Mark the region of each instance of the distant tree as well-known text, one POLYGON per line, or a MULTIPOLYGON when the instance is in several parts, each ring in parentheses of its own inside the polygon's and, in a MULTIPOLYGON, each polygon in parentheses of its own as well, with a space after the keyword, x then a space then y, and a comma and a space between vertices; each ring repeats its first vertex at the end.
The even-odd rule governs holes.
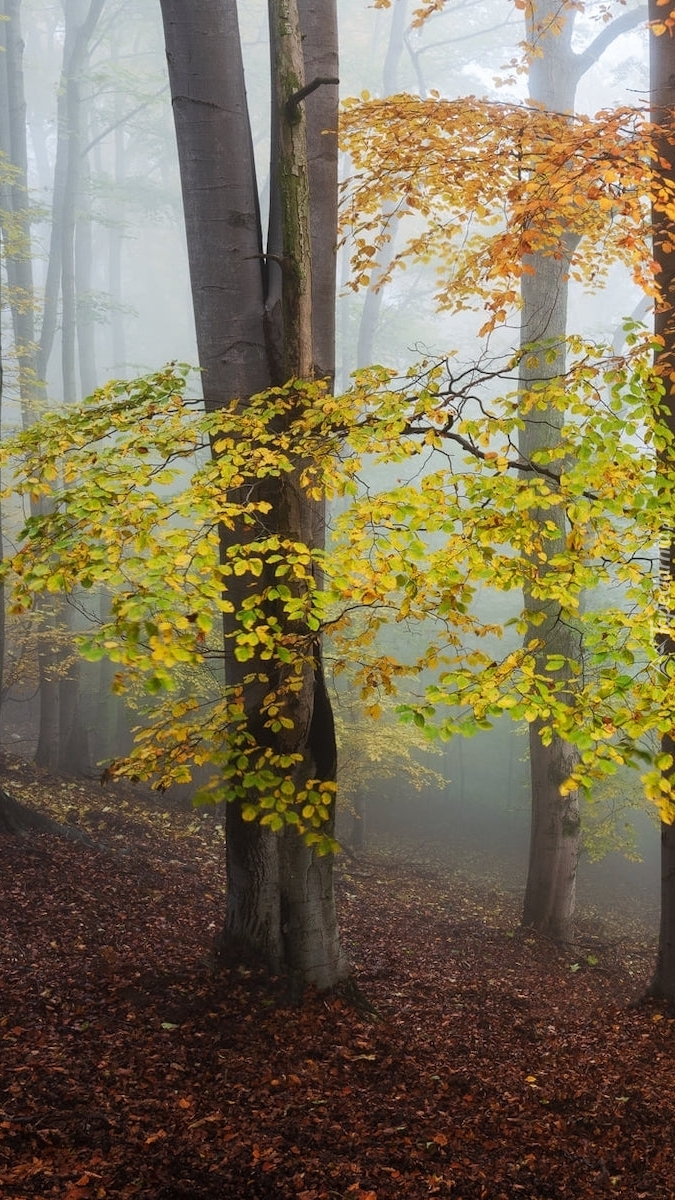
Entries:
MULTIPOLYGON (((522 921, 559 941, 573 941, 576 875, 581 839, 578 793, 560 790, 579 763, 580 749, 562 738, 541 739, 541 720, 530 723, 530 765, 532 808, 529 863, 522 921)), ((521 282, 519 387, 523 395, 523 422, 517 439, 524 462, 532 462, 538 454, 555 452, 567 413, 554 405, 548 408, 532 403, 532 396, 545 380, 558 380, 563 388, 567 353, 569 280, 580 233, 557 226, 549 243, 524 255, 521 282)), ((531 0, 527 7, 527 42, 529 50, 529 93, 531 101, 549 113, 574 114, 577 83, 618 35, 639 24, 646 14, 642 9, 633 10, 607 25, 582 53, 571 48, 577 8, 561 5, 559 0, 531 0)), ((578 626, 563 615, 562 608, 554 599, 543 605, 539 594, 525 589, 525 608, 534 612, 537 623, 526 630, 526 643, 538 640, 540 648, 535 655, 538 670, 544 670, 547 656, 561 655, 572 678, 582 670, 582 648, 578 626)), ((564 550, 571 526, 564 510, 542 510, 541 521, 556 521, 559 534, 547 534, 548 557, 564 550)))
MULTIPOLYGON (((650 83, 652 118, 658 130, 654 168, 657 174, 659 203, 654 203, 652 209, 654 256, 658 271, 659 295, 654 317, 656 368, 663 383, 664 416, 670 433, 675 436, 675 247, 673 240, 674 225, 670 209, 662 201, 675 193, 675 152, 673 141, 675 114, 675 44, 673 40, 675 9, 667 10, 659 0, 650 0, 650 83)), ((671 801, 662 807, 661 836, 661 901, 658 955, 650 993, 675 1004, 675 806, 671 801)), ((673 627, 675 575, 675 523, 664 514, 661 542, 661 572, 664 590, 663 615, 658 641, 665 681, 671 680, 675 641, 673 627)), ((668 779, 672 780, 675 745, 671 726, 663 736, 664 770, 668 779)), ((672 442, 663 442, 659 467, 669 476, 675 471, 675 456, 672 442)))
MULTIPOLYGON (((604 176, 612 194, 614 165, 603 167, 594 156, 604 137, 608 154, 624 117, 617 113, 602 133, 602 123, 586 126, 590 162, 598 164, 597 192, 586 197, 570 194, 577 178, 578 128, 573 109, 578 82, 618 35, 638 25, 646 13, 637 8, 608 23, 583 51, 572 50, 572 33, 579 6, 554 0, 532 0, 526 6, 525 52, 532 108, 468 100, 446 101, 395 97, 362 105, 369 130, 349 111, 346 116, 346 143, 355 158, 355 203, 362 213, 356 224, 356 280, 393 235, 376 229, 375 206, 386 196, 397 221, 406 211, 426 219, 428 228, 414 234, 392 262, 388 274, 412 257, 427 261, 436 249, 440 260, 438 299, 442 308, 473 307, 472 291, 481 295, 488 315, 481 333, 488 334, 518 308, 521 334, 517 363, 521 410, 513 438, 525 468, 526 484, 538 459, 559 458, 561 431, 569 418, 559 394, 565 390, 568 349, 567 301, 570 276, 590 278, 599 257, 589 245, 593 238, 605 248, 602 276, 613 253, 596 219, 618 207, 611 193, 599 198, 604 176), (491 119, 498 130, 514 117, 513 159, 502 174, 484 139, 491 119), (405 149, 394 132, 387 145, 379 140, 385 127, 405 120, 419 120, 419 143, 412 134, 405 149), (452 135, 464 145, 480 144, 484 152, 473 163, 451 164, 453 149, 441 144, 452 135), (557 124, 549 152, 536 127, 557 124), (553 397, 548 407, 543 396, 549 386, 553 397), (506 209, 505 228, 491 232, 502 220, 506 209)), ((580 843, 578 795, 562 786, 575 774, 582 750, 572 742, 551 734, 547 713, 529 722, 532 806, 530 857, 522 920, 563 942, 572 938, 576 872, 580 843)), ((560 662, 555 687, 563 688, 563 672, 568 671, 572 690, 581 672, 582 643, 574 609, 545 578, 547 560, 554 564, 575 535, 565 508, 546 499, 537 516, 544 534, 533 541, 534 555, 523 571, 525 602, 525 644, 533 655, 537 672, 545 672, 548 659, 560 662)), ((638 276, 649 255, 639 210, 634 211, 636 234, 626 237, 616 256, 623 259, 630 248, 638 276)))

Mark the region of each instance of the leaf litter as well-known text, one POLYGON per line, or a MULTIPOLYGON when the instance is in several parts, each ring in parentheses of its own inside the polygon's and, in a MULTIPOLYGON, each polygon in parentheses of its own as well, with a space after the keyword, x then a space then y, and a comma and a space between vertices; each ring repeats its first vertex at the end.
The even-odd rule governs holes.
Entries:
POLYGON ((6 1200, 140 1198, 144 1200, 394 1200, 449 1196, 456 1200, 556 1200, 612 1196, 632 1200, 672 1198, 675 1150, 667 1130, 675 1106, 674 1019, 666 1009, 637 1003, 652 968, 653 942, 638 921, 585 927, 586 943, 571 953, 518 928, 518 897, 436 850, 424 861, 391 844, 353 861, 343 856, 336 871, 342 929, 365 1005, 354 1005, 346 997, 306 994, 301 1005, 290 1005, 282 982, 241 971, 213 973, 208 952, 224 906, 223 830, 214 815, 167 811, 166 801, 141 799, 120 787, 103 793, 93 784, 54 779, 16 760, 7 787, 20 798, 78 822, 99 843, 94 848, 47 834, 0 838, 2 968, 0 978, 0 1192, 6 1200))

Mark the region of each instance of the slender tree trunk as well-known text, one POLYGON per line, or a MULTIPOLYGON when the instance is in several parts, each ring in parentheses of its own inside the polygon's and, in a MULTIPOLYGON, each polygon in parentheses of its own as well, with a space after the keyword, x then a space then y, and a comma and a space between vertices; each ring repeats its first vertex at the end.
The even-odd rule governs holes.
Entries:
POLYGON ((332 386, 335 374, 335 353, 338 153, 337 144, 338 109, 338 47, 337 8, 333 0, 298 0, 298 11, 303 37, 302 43, 305 79, 308 83, 317 79, 334 80, 318 87, 305 102, 303 108, 306 125, 306 146, 310 193, 311 274, 313 361, 314 378, 329 380, 332 386))
POLYGON ((35 614, 38 619, 38 674, 39 680, 40 714, 35 760, 36 764, 56 774, 59 770, 60 744, 60 676, 63 651, 62 636, 62 607, 57 598, 49 597, 46 601, 37 604, 35 614))
MULTIPOLYGON (((74 327, 74 283, 71 298, 70 277, 73 272, 71 238, 75 236, 72 227, 79 163, 80 143, 77 122, 79 114, 77 91, 90 40, 106 0, 65 0, 66 33, 64 45, 62 74, 57 107, 57 145, 53 187, 51 235, 37 366, 39 379, 45 380, 57 328, 58 304, 65 257, 64 324, 71 320, 69 308, 73 309, 72 322, 74 327)), ((65 355, 70 354, 71 337, 67 329, 64 333, 65 355)), ((66 356, 63 374, 69 381, 73 374, 66 356)))
POLYGON ((39 386, 35 334, 35 298, 33 276, 30 205, 27 187, 27 163, 26 108, 23 73, 23 40, 20 19, 20 0, 3 0, 2 13, 6 19, 0 22, 0 111, 0 146, 17 172, 14 183, 4 191, 2 210, 14 225, 11 231, 5 227, 4 246, 8 288, 8 302, 11 311, 15 350, 19 373, 19 390, 23 425, 27 427, 35 418, 35 407, 42 390, 39 386))
MULTIPOLYGON (((114 131, 114 193, 108 205, 108 288, 111 297, 110 328, 112 372, 114 376, 122 376, 126 370, 126 356, 125 325, 123 308, 124 302, 122 276, 125 212, 123 189, 125 181, 125 134, 122 119, 122 103, 120 95, 115 93, 114 119, 117 125, 114 131)), ((116 62, 118 51, 116 43, 113 48, 112 61, 116 62)))
MULTIPOLYGON (((75 246, 76 206, 80 168, 80 80, 87 58, 89 43, 106 0, 64 0, 65 35, 61 81, 57 107, 57 143, 52 206, 52 226, 37 363, 38 380, 45 384, 56 332, 59 295, 62 301, 61 369, 64 401, 73 402, 77 397, 75 246)), ((67 642, 67 624, 47 626, 55 609, 49 601, 43 607, 44 627, 40 637, 44 644, 39 653, 40 699, 40 724, 35 762, 50 770, 58 771, 63 752, 60 742, 70 738, 77 711, 76 698, 71 687, 62 683, 55 659, 55 646, 67 642)))
POLYGON ((89 165, 85 157, 81 162, 74 250, 76 321, 76 332, 80 394, 84 397, 92 395, 97 386, 95 328, 95 319, 91 300, 93 255, 93 237, 89 165))
MULTIPOLYGON (((653 251, 658 270, 657 280, 660 288, 660 298, 655 311, 655 334, 663 343, 656 362, 666 389, 663 402, 667 407, 667 419, 671 432, 675 432, 675 388, 673 384, 673 364, 675 360, 675 252, 673 248, 673 221, 656 207, 653 211, 653 251)), ((672 187, 675 180, 675 151, 672 140, 675 117, 675 44, 669 34, 657 36, 650 31, 650 80, 652 121, 664 131, 658 145, 659 159, 658 169, 672 187)), ((675 822, 661 821, 661 908, 658 953, 654 975, 649 988, 650 994, 675 1005, 675 822)), ((661 576, 666 588, 672 590, 675 584, 675 530, 668 526, 663 530, 661 552, 661 576)), ((664 615, 667 632, 660 638, 659 647, 664 659, 664 668, 673 664, 675 652, 675 617, 669 600, 664 615)), ((661 456, 662 468, 672 474, 675 468, 671 449, 666 449, 661 456)), ((650 21, 660 21, 664 10, 655 0, 649 0, 650 21)), ((675 740, 665 736, 662 749, 675 757, 675 740)))
MULTIPOLYGON (((531 819, 529 863, 522 922, 561 942, 572 941, 577 867, 580 848, 580 822, 577 792, 562 796, 560 788, 578 763, 578 751, 556 735, 549 746, 541 741, 539 723, 531 723, 529 733, 532 814, 531 819)), ((567 315, 567 271, 573 243, 568 241, 567 254, 559 258, 541 254, 524 264, 533 270, 523 276, 522 343, 527 349, 522 361, 519 384, 524 400, 533 384, 560 376, 564 370, 567 315)), ((525 593, 525 612, 545 613, 544 622, 531 625, 526 636, 526 643, 534 642, 540 646, 534 653, 537 671, 545 674, 546 657, 555 653, 574 663, 579 660, 581 650, 579 634, 562 616, 559 604, 525 593)), ((528 411, 519 435, 519 453, 528 462, 536 450, 558 443, 564 414, 551 408, 528 411)), ((557 522, 558 537, 545 540, 546 552, 549 558, 565 548, 567 531, 564 511, 545 509, 540 519, 557 522)), ((535 557, 532 567, 541 575, 541 565, 535 557)))
MULTIPOLYGON (((578 751, 558 736, 547 746, 542 743, 536 723, 530 729, 532 808, 529 866, 522 922, 562 942, 572 940, 577 868, 581 834, 577 793, 562 796, 559 789, 578 762, 578 751)), ((528 41, 532 49, 528 88, 533 101, 556 113, 573 113, 577 83, 617 36, 638 24, 644 17, 635 9, 614 20, 579 54, 571 50, 575 12, 572 5, 565 11, 559 0, 534 0, 528 11, 528 41)), ((565 369, 565 341, 567 332, 568 268, 578 241, 566 234, 560 246, 551 245, 552 253, 540 253, 527 257, 522 282, 521 347, 528 348, 521 361, 519 388, 525 399, 532 386, 561 376, 565 369)), ((545 612, 544 622, 530 628, 525 641, 539 640, 543 647, 534 654, 543 675, 548 654, 561 655, 572 664, 580 660, 581 646, 578 632, 564 619, 557 603, 546 603, 525 594, 525 611, 545 612)), ((519 440, 520 455, 528 462, 536 450, 557 444, 564 415, 554 409, 528 411, 519 440)), ((565 546, 567 531, 565 513, 547 509, 544 517, 557 523, 558 535, 545 544, 549 558, 565 546)))
MULTIPOLYGON (((245 405, 248 397, 294 375, 310 377, 316 366, 330 378, 333 368, 332 342, 313 340, 320 323, 312 302, 312 239, 328 238, 330 251, 316 250, 325 271, 320 285, 332 300, 334 289, 325 276, 334 260, 335 227, 311 230, 309 169, 306 150, 304 112, 316 93, 297 99, 305 79, 295 0, 270 0, 273 107, 269 254, 263 254, 256 183, 235 0, 198 0, 187 15, 182 0, 161 0, 180 163, 197 336, 206 405, 215 409, 235 398, 245 405)), ((290 829, 276 836, 256 823, 243 822, 239 801, 231 801, 226 816, 228 889, 221 952, 231 960, 256 961, 276 972, 288 972, 296 986, 330 987, 346 975, 347 967, 340 947, 334 903, 331 854, 320 858, 290 829)), ((316 658, 306 664, 302 687, 287 710, 294 723, 287 747, 303 755, 297 778, 335 779, 334 731, 317 648, 316 658)), ((273 504, 264 529, 315 546, 322 515, 305 503, 295 480, 262 483, 258 492, 273 504)), ((249 727, 258 739, 270 740, 260 709, 262 695, 283 681, 251 685, 256 663, 239 664, 230 650, 226 658, 226 682, 243 686, 249 727)), ((304 7, 308 22, 305 55, 316 64, 322 52, 334 58, 330 44, 320 52, 319 33, 330 43, 335 29, 333 0, 319 0, 304 7)), ((313 158, 316 179, 328 177, 325 145, 313 158)), ((222 534, 224 553, 234 539, 251 539, 257 532, 243 529, 222 534)), ((246 582, 227 588, 236 610, 246 596, 246 582)), ((226 649, 237 623, 225 618, 226 649)))
MULTIPOLYGON (((381 281, 393 254, 398 222, 394 218, 395 204, 388 203, 383 206, 381 226, 382 232, 388 229, 391 240, 378 256, 371 280, 365 295, 358 330, 356 353, 356 368, 365 367, 373 363, 375 338, 380 321, 384 292, 381 281)), ((408 13, 408 0, 395 0, 392 10, 388 45, 383 70, 383 95, 392 95, 398 91, 398 70, 404 46, 404 37, 408 13)))
MULTIPOLYGON (((536 721, 529 729, 532 816, 528 873, 522 922, 562 942, 572 941, 577 866, 580 849, 580 828, 578 794, 561 795, 560 788, 578 762, 578 751, 555 735, 550 745, 544 745, 536 721)), ((545 410, 527 409, 527 396, 533 386, 560 377, 565 371, 569 261, 577 243, 568 238, 561 256, 543 252, 526 257, 521 286, 521 338, 522 354, 519 383, 526 414, 519 438, 519 453, 528 462, 537 450, 558 444, 564 414, 550 407, 545 410)), ((551 25, 560 8, 558 0, 536 0, 529 20, 528 41, 539 48, 531 62, 529 78, 530 98, 554 112, 572 112, 576 85, 572 69, 571 40, 574 17, 570 11, 560 32, 551 25)), ((534 655, 538 672, 545 673, 546 656, 557 653, 575 662, 580 654, 579 636, 563 619, 558 603, 545 602, 525 592, 525 612, 545 613, 545 622, 529 627, 525 641, 539 643, 541 647, 534 655)), ((565 513, 547 509, 540 517, 557 522, 558 537, 545 542, 549 558, 566 545, 565 513)), ((534 570, 541 571, 536 559, 532 560, 534 570)))

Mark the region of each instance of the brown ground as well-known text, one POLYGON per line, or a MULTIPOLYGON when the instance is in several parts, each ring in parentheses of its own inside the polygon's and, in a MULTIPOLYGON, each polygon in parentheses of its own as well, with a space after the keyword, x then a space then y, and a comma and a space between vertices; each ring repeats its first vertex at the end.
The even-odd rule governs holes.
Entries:
POLYGON ((17 762, 5 764, 2 781, 8 791, 87 828, 99 849, 46 834, 0 838, 2 964, 0 984, 0 1192, 5 1200, 39 1197, 78 1200, 133 1196, 150 1200, 418 1200, 431 1195, 466 1200, 621 1197, 627 1200, 665 1200, 674 1196, 675 1021, 658 1006, 630 1007, 648 979, 654 950, 651 932, 634 919, 582 920, 578 949, 567 953, 518 929, 517 894, 480 875, 480 864, 437 851, 403 857, 403 846, 341 863, 338 878, 342 927, 359 986, 377 1011, 371 1015, 338 998, 307 996, 301 1007, 289 1007, 282 985, 237 973, 213 976, 208 963, 209 944, 223 908, 222 833, 213 817, 173 812, 92 785, 52 780, 17 762))

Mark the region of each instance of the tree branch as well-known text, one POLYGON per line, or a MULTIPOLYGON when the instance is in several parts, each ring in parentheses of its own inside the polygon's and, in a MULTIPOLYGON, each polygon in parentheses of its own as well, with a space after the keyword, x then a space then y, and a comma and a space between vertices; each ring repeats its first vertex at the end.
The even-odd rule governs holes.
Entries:
POLYGON ((286 103, 286 109, 289 116, 293 115, 300 102, 313 92, 323 85, 334 84, 339 84, 339 78, 335 77, 317 77, 290 96, 286 103))
POLYGON ((575 55, 575 70, 577 81, 597 62, 608 47, 620 36, 646 21, 648 14, 647 5, 642 5, 636 9, 625 12, 608 23, 584 51, 575 55))

